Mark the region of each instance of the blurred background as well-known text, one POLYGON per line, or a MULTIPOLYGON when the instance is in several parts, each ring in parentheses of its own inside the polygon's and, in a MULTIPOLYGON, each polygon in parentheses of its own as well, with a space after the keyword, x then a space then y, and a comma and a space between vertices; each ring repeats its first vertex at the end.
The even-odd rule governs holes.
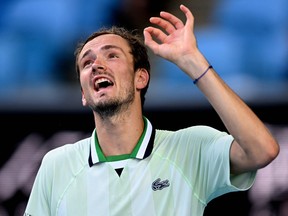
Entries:
MULTIPOLYGON (((90 136, 94 126, 92 113, 81 105, 81 95, 74 68, 74 50, 78 42, 84 39, 95 30, 103 26, 118 25, 131 29, 137 29, 141 32, 149 24, 148 19, 152 16, 158 16, 161 10, 167 10, 177 15, 185 22, 185 18, 178 8, 181 3, 189 7, 195 16, 195 31, 199 47, 218 73, 269 127, 281 145, 281 153, 273 163, 259 171, 254 187, 247 192, 228 194, 213 201, 208 205, 205 215, 215 215, 284 216, 288 216, 288 118, 287 114, 288 102, 288 0, 216 0, 212 1, 190 0, 156 0, 88 0, 84 2, 79 0, 1 0, 0 5, 0 118, 1 122, 0 169, 0 216, 22 215, 38 168, 44 154, 52 148, 90 136)), ((159 128, 175 130, 197 124, 206 124, 225 131, 225 127, 204 97, 187 76, 174 65, 149 53, 152 66, 150 87, 147 93, 145 108, 145 115, 159 128)))

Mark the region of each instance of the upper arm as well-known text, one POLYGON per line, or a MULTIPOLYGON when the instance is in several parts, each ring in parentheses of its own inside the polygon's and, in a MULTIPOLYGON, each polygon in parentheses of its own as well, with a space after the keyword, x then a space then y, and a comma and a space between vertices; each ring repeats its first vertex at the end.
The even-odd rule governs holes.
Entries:
MULTIPOLYGON (((270 146, 268 142, 265 149, 263 144, 261 149, 258 144, 258 150, 253 149, 253 151, 249 151, 249 149, 245 151, 241 146, 236 140, 234 140, 231 145, 230 152, 230 170, 231 174, 238 174, 251 171, 255 171, 256 170, 264 167, 274 160, 278 154, 279 150, 275 150, 271 148, 267 148, 270 146)), ((255 146, 257 146, 256 143, 255 146)))
POLYGON ((251 171, 251 168, 253 168, 253 164, 250 163, 252 162, 248 162, 245 156, 245 152, 237 142, 236 140, 233 140, 230 150, 230 172, 233 174, 238 174, 244 172, 251 171))

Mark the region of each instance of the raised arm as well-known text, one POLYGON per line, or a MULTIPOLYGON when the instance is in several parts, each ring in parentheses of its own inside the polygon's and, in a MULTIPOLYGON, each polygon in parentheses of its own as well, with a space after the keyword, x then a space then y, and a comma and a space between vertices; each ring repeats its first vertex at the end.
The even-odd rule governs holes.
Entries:
POLYGON ((277 142, 263 123, 247 105, 241 99, 217 74, 213 68, 209 68, 209 63, 197 47, 197 42, 194 33, 194 19, 193 15, 189 9, 182 4, 180 8, 187 18, 185 24, 178 18, 167 12, 161 12, 159 17, 154 17, 150 18, 150 22, 158 27, 148 27, 144 29, 145 44, 157 55, 166 59, 174 63, 182 70, 194 80, 201 77, 196 83, 198 87, 206 97, 218 114, 229 132, 234 138, 231 148, 230 153, 231 173, 241 173, 261 168, 265 166, 275 159, 279 152, 279 146, 277 142))

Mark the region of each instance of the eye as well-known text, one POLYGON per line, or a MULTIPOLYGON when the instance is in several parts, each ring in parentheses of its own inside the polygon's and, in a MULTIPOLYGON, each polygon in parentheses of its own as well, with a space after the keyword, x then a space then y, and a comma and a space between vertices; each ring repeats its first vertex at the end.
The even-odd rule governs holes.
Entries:
POLYGON ((88 60, 83 63, 83 68, 86 68, 92 65, 93 63, 93 61, 92 60, 88 60))
POLYGON ((111 58, 118 58, 119 56, 115 53, 109 53, 108 57, 111 58))

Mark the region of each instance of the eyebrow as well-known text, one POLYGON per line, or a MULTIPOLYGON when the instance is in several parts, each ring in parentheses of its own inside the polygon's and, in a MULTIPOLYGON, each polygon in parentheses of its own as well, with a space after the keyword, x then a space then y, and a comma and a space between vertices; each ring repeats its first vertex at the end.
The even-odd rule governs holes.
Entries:
MULTIPOLYGON (((124 53, 125 53, 123 49, 120 47, 113 45, 104 45, 104 46, 99 49, 102 50, 106 50, 113 49, 117 49, 124 53)), ((91 48, 90 50, 89 48, 83 55, 80 60, 80 61, 92 52, 91 48)))

